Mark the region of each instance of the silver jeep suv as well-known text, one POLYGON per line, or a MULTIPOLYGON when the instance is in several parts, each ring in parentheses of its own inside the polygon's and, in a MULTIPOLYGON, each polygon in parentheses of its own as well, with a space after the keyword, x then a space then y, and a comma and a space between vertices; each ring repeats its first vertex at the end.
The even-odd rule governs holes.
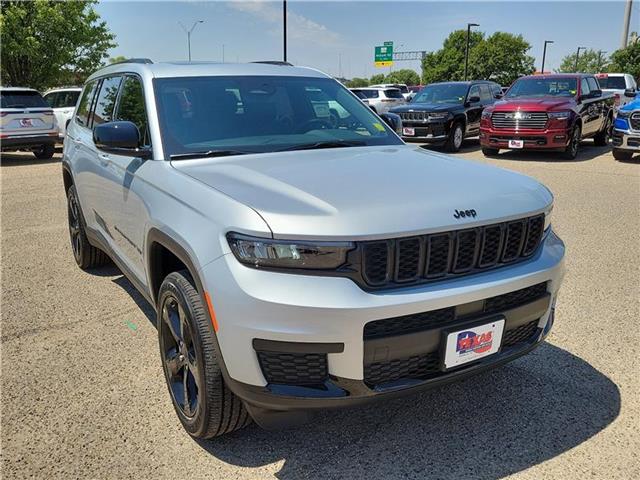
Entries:
POLYGON ((133 60, 97 71, 87 80, 64 143, 63 175, 67 198, 72 251, 80 268, 98 267, 110 257, 156 310, 161 363, 174 407, 185 429, 194 437, 207 438, 242 428, 252 419, 267 429, 306 421, 318 409, 348 406, 414 392, 495 367, 529 352, 543 341, 553 325, 555 300, 563 275, 564 245, 550 227, 553 194, 535 180, 515 173, 405 145, 386 121, 398 128, 395 116, 377 116, 339 82, 315 70, 282 64, 183 64, 133 60))

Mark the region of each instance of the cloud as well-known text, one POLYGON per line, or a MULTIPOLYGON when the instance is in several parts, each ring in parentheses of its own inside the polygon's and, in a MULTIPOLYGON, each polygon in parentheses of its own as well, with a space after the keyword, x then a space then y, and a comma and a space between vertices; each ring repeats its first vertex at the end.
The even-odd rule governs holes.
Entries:
MULTIPOLYGON (((315 43, 321 42, 327 45, 336 45, 340 43, 341 39, 340 35, 325 26, 310 19, 304 16, 291 11, 289 5, 287 16, 288 37, 293 40, 315 43)), ((281 3, 276 3, 263 0, 257 0, 253 1, 234 1, 229 3, 230 8, 246 13, 273 25, 278 25, 278 28, 271 29, 269 33, 281 35, 282 29, 282 8, 281 3)))

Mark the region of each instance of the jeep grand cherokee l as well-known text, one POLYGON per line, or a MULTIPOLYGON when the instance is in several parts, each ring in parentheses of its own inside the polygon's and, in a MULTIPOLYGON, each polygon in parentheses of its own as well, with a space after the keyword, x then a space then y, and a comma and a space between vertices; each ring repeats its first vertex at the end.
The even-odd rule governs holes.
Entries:
POLYGON ((597 80, 593 75, 579 74, 558 74, 521 77, 509 89, 503 99, 483 111, 480 128, 480 141, 483 153, 488 156, 497 155, 500 149, 548 149, 561 151, 566 159, 574 159, 577 155, 581 140, 593 137, 595 145, 606 146, 609 142, 613 120, 613 95, 602 93, 597 80))
POLYGON ((389 111, 399 115, 402 121, 402 138, 406 141, 415 141, 437 145, 444 145, 448 151, 455 152, 459 150, 465 137, 477 136, 479 132, 481 114, 484 108, 494 103, 496 99, 502 96, 500 86, 494 82, 484 81, 471 81, 467 82, 449 82, 430 84, 423 88, 407 105, 395 107, 389 111))
POLYGON ((532 350, 546 338, 554 322, 554 305, 563 275, 564 246, 549 224, 554 200, 549 190, 528 176, 407 146, 383 121, 337 81, 315 70, 278 64, 170 64, 139 60, 105 67, 88 78, 64 143, 63 178, 68 200, 69 228, 73 255, 80 268, 98 267, 110 256, 156 310, 160 357, 171 399, 183 427, 194 437, 205 438, 236 430, 253 420, 269 428, 305 421, 317 409, 344 407, 415 392, 501 365, 532 350), (331 119, 325 103, 342 112, 331 119))

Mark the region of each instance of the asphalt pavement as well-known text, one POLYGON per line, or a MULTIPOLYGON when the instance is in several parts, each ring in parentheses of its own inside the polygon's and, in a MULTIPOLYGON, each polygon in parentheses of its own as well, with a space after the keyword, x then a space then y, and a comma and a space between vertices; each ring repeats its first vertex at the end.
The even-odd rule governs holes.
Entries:
POLYGON ((552 224, 567 245, 567 274, 558 301, 555 326, 546 343, 532 353, 499 369, 415 396, 361 408, 323 413, 314 424, 287 431, 267 432, 254 425, 230 435, 205 442, 194 441, 183 431, 172 408, 161 369, 152 309, 113 265, 86 274, 75 266, 69 243, 59 154, 50 161, 39 161, 27 153, 3 155, 1 169, 1 429, 3 478, 105 478, 326 479, 330 478, 379 479, 396 478, 435 479, 638 479, 640 443, 639 339, 640 335, 640 156, 627 163, 615 161, 607 148, 594 147, 588 140, 576 161, 559 161, 553 154, 505 153, 494 159, 484 159, 476 142, 468 142, 458 156, 522 172, 543 181, 556 195, 552 224))

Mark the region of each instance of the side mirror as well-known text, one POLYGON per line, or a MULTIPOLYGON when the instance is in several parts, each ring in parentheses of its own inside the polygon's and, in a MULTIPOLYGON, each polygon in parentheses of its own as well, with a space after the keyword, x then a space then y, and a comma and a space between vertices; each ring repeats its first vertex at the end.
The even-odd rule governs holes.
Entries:
POLYGON ((478 96, 470 96, 472 97, 468 97, 467 102, 471 104, 478 103, 480 102, 480 97, 478 96))
POLYGON ((592 91, 591 91, 589 96, 592 98, 597 98, 602 96, 602 90, 594 90, 592 91))
POLYGON ((631 88, 627 88, 629 89, 625 89, 624 94, 625 96, 630 97, 636 97, 637 93, 635 89, 631 88))
POLYGON ((392 113, 384 113, 380 115, 380 116, 384 122, 392 128, 396 133, 401 133, 402 129, 402 123, 401 118, 399 115, 392 113))
POLYGON ((498 93, 494 95, 495 100, 496 99, 500 99, 503 98, 503 94, 502 93, 498 93))
POLYGON ((94 143, 99 150, 120 155, 147 158, 151 157, 151 149, 140 147, 141 140, 139 131, 136 125, 129 121, 112 121, 95 126, 93 130, 93 139, 94 143))

